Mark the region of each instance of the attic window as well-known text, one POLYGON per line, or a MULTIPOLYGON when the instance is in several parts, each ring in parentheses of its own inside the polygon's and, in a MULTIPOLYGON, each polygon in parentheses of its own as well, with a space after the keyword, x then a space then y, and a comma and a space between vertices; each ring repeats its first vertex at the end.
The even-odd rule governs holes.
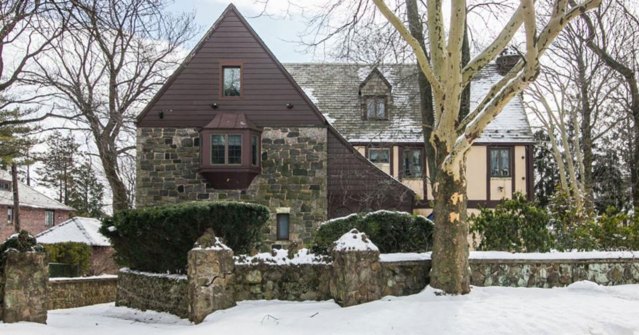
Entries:
POLYGON ((388 119, 386 111, 386 96, 366 96, 365 99, 366 119, 371 120, 384 120, 388 119))
POLYGON ((489 148, 490 160, 490 173, 491 177, 511 177, 511 148, 489 148))
POLYGON ((223 84, 222 95, 227 97, 234 96, 241 96, 241 66, 222 66, 223 77, 222 84, 223 84))

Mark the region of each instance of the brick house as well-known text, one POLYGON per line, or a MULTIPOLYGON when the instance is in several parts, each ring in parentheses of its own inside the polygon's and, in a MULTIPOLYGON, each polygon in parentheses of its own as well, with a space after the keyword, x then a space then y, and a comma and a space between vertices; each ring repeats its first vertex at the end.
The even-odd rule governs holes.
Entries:
MULTIPOLYGON (((422 135, 414 65, 399 65, 389 68, 342 64, 281 64, 233 5, 229 6, 137 118, 137 172, 136 199, 138 207, 194 200, 241 200, 264 204, 272 210, 267 240, 274 244, 285 245, 293 241, 307 243, 321 221, 355 212, 385 209, 412 212, 416 206, 426 208, 429 193, 423 179, 424 157, 409 151, 419 152, 422 135), (409 167, 399 164, 404 159, 413 165, 409 167), (372 134, 386 134, 377 141, 372 134)), ((508 141, 501 139, 503 151, 496 151, 510 158, 496 161, 495 170, 510 168, 494 178, 516 180, 513 172, 521 166, 510 163, 521 150, 508 141)), ((484 181, 491 169, 485 155, 471 153, 483 167, 484 181)), ((491 177, 482 187, 486 192, 492 185, 491 177)), ((532 143, 524 133, 522 147, 532 143)), ((491 195, 487 200, 503 198, 491 195)))
MULTIPOLYGON (((70 218, 74 209, 48 197, 31 187, 19 182, 20 216, 21 229, 27 230, 34 235, 70 218)), ((14 233, 13 220, 13 188, 11 174, 5 170, 0 170, 0 215, 4 215, 0 219, 0 241, 3 241, 14 233)))

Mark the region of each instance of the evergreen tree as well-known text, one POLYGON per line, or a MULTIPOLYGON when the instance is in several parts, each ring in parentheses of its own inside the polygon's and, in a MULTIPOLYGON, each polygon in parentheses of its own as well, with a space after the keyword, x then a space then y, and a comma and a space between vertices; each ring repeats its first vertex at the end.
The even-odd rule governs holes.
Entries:
POLYGON ((64 204, 69 205, 69 197, 72 187, 73 172, 74 168, 76 155, 78 154, 79 145, 75 141, 75 139, 71 133, 64 137, 60 131, 56 131, 46 138, 48 152, 40 155, 40 160, 44 166, 38 169, 38 174, 42 176, 40 181, 43 186, 58 189, 58 200, 64 204))
POLYGON ((559 178, 557 165, 553 156, 548 134, 544 130, 540 130, 534 133, 534 137, 536 141, 536 145, 534 147, 534 167, 535 181, 534 186, 535 198, 542 207, 547 206, 555 193, 559 182, 559 178))
POLYGON ((104 185, 98 181, 94 167, 89 157, 86 157, 83 163, 78 165, 73 171, 73 185, 70 196, 69 205, 76 209, 76 214, 80 216, 86 216, 99 218, 104 216, 102 209, 103 205, 104 185))
POLYGON ((616 150, 611 148, 595 156, 595 165, 593 171, 593 180, 594 204, 597 212, 602 213, 606 212, 607 208, 612 206, 619 210, 627 208, 630 204, 631 199, 628 184, 624 177, 620 162, 623 161, 616 150))
POLYGON ((29 150, 36 142, 28 135, 35 129, 31 126, 19 123, 20 118, 25 114, 18 109, 12 110, 0 110, 0 168, 7 169, 10 164, 15 163, 20 164, 22 160, 26 157, 29 150))

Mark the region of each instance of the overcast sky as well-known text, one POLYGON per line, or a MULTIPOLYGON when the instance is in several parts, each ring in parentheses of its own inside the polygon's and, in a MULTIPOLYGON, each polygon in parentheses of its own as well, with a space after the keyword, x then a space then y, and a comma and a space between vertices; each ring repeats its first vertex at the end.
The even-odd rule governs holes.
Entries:
MULTIPOLYGON (((269 16, 256 17, 261 11, 263 6, 254 2, 254 0, 237 0, 232 1, 249 23, 279 60, 284 63, 317 61, 322 60, 305 52, 303 47, 296 42, 305 27, 304 20, 296 14, 294 19, 284 17, 284 13, 288 7, 288 0, 270 0, 268 8, 269 16)), ((229 4, 229 0, 176 0, 170 8, 177 13, 195 11, 195 21, 201 28, 196 38, 190 44, 190 48, 196 43, 218 18, 229 4)))

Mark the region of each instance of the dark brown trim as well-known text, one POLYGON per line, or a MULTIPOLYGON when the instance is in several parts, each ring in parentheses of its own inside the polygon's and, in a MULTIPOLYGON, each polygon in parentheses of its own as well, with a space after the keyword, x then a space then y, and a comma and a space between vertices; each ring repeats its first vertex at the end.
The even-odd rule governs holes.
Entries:
POLYGON ((486 155, 485 153, 486 161, 486 200, 489 201, 491 200, 491 169, 490 158, 491 160, 490 153, 490 146, 486 146, 486 155))
POLYGON ((468 200, 467 203, 467 207, 470 208, 495 208, 500 202, 501 204, 501 200, 468 200))
POLYGON ((516 175, 515 164, 515 146, 512 146, 510 150, 510 164, 511 174, 510 172, 511 178, 511 198, 514 196, 515 192, 515 186, 516 178, 515 180, 516 175))
POLYGON ((426 173, 425 166, 426 159, 425 161, 425 151, 423 146, 413 145, 404 145, 402 146, 398 146, 398 168, 399 170, 397 176, 400 180, 406 178, 404 174, 405 169, 403 165, 404 161, 404 150, 417 150, 421 151, 422 176, 409 178, 407 179, 423 179, 426 173))
POLYGON ((510 178, 511 182, 511 198, 515 191, 515 145, 506 145, 499 143, 501 144, 490 145, 486 146, 487 173, 487 187, 486 200, 491 201, 491 182, 492 178, 510 178), (491 174, 491 151, 496 149, 509 149, 510 161, 509 163, 510 167, 510 175, 507 177, 493 177, 491 174))
POLYGON ((475 142, 471 145, 476 146, 490 146, 499 147, 518 146, 532 145, 535 143, 533 142, 529 142, 523 141, 521 142, 475 142))
POLYGON ((245 85, 244 76, 244 60, 219 60, 219 84, 218 95, 220 100, 239 100, 244 98, 244 89, 245 85), (240 96, 224 96, 224 68, 228 67, 240 67, 240 96))
POLYGON ((534 178, 533 173, 534 175, 533 159, 534 161, 533 152, 533 145, 527 145, 525 150, 526 156, 526 196, 529 201, 534 201, 534 178))

